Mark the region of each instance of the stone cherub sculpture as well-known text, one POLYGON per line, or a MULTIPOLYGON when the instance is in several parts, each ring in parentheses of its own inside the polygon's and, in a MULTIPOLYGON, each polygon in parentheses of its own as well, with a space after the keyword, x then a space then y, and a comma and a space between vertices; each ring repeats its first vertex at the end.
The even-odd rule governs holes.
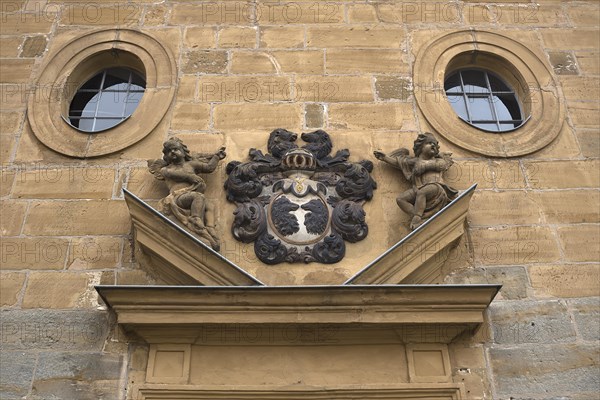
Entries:
POLYGON ((220 249, 220 241, 215 225, 215 215, 213 207, 205 197, 204 192, 206 188, 206 183, 198 173, 211 173, 216 169, 218 162, 226 157, 225 147, 221 147, 215 154, 191 154, 186 145, 178 138, 174 137, 163 143, 163 159, 148 160, 149 171, 158 179, 165 181, 169 189, 169 195, 160 201, 158 207, 160 212, 166 215, 173 215, 184 225, 203 239, 207 240, 213 249, 217 251, 220 249))
POLYGON ((397 199, 397 204, 403 211, 411 216, 410 227, 412 231, 455 198, 458 192, 445 184, 442 175, 453 163, 450 153, 440 153, 438 141, 430 133, 420 134, 414 142, 413 150, 415 157, 409 157, 409 149, 403 148, 397 149, 388 155, 379 151, 374 152, 375 157, 401 170, 406 179, 411 183, 412 187, 399 195, 397 199))

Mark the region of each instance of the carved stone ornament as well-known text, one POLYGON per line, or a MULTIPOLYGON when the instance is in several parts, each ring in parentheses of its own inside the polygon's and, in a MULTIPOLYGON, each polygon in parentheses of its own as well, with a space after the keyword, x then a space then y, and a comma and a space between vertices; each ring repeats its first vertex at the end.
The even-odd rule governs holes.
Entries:
POLYGON ((158 203, 158 210, 165 215, 174 217, 182 224, 201 238, 207 241, 214 250, 218 251, 220 247, 220 241, 215 224, 215 218, 213 206, 203 195, 207 185, 198 173, 211 173, 216 169, 218 162, 226 156, 225 147, 220 148, 215 154, 192 154, 181 140, 175 137, 164 142, 163 149, 163 159, 148 160, 149 171, 158 179, 166 181, 170 194, 158 203))
POLYGON ((296 144, 297 134, 283 129, 277 129, 270 133, 267 155, 256 149, 249 150, 250 162, 231 161, 227 166, 228 179, 225 183, 227 199, 237 205, 232 229, 233 237, 244 243, 254 242, 256 256, 266 264, 305 262, 336 263, 345 256, 345 241, 356 242, 364 239, 368 233, 363 203, 372 198, 376 183, 371 177, 373 163, 366 160, 355 163, 348 161, 350 154, 347 149, 339 150, 331 157, 332 143, 329 134, 322 130, 302 134, 300 138, 307 143, 301 147, 296 144))
POLYGON ((405 148, 397 149, 388 155, 379 151, 373 152, 376 158, 401 170, 405 178, 410 182, 412 187, 399 195, 397 199, 398 206, 411 217, 410 229, 414 230, 458 196, 458 191, 445 184, 442 174, 453 164, 450 153, 440 153, 438 142, 431 133, 418 134, 413 147, 414 157, 409 157, 409 150, 405 148))

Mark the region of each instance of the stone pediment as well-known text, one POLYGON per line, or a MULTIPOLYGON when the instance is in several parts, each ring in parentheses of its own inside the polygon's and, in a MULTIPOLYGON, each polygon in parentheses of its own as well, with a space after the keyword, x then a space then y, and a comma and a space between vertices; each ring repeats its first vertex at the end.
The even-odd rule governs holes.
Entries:
MULTIPOLYGON (((259 280, 211 248, 179 224, 165 216, 131 193, 125 190, 125 199, 130 211, 135 233, 135 239, 143 253, 139 262, 166 284, 181 285, 233 286, 245 286, 264 285, 259 280)), ((416 284, 437 282, 441 275, 441 269, 450 251, 456 244, 464 232, 469 203, 476 186, 473 185, 440 211, 355 275, 344 284, 416 284)))
POLYGON ((208 246, 196 236, 143 201, 129 191, 124 190, 124 196, 131 215, 136 243, 143 253, 140 259, 140 263, 164 283, 176 285, 221 285, 246 286, 263 285, 261 282, 208 246))

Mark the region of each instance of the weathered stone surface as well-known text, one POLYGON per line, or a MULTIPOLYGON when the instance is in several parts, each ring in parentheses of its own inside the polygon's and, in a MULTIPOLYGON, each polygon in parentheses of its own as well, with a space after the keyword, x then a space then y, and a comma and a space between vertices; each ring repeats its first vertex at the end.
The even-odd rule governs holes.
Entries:
POLYGON ((400 100, 405 101, 409 99, 412 94, 410 79, 401 77, 387 76, 380 76, 376 78, 375 87, 378 98, 382 100, 400 100))
POLYGON ((0 268, 12 270, 27 269, 52 269, 59 270, 64 268, 66 258, 68 251, 69 243, 67 239, 59 238, 30 237, 28 238, 3 238, 1 245, 1 258, 2 264, 0 268))
POLYGON ((273 48, 299 48, 304 47, 304 28, 299 26, 288 26, 282 27, 274 26, 270 27, 261 27, 260 32, 260 47, 273 48))
POLYGON ((353 26, 351 27, 330 27, 326 28, 320 27, 311 27, 307 28, 307 46, 312 47, 343 47, 400 48, 404 33, 403 29, 374 27, 366 26, 353 26))
POLYGON ((0 276, 0 306, 11 306, 15 305, 18 301, 20 292, 23 288, 23 285, 25 281, 25 274, 19 273, 2 273, 0 276))
POLYGON ((500 295, 502 299, 511 300, 522 299, 527 297, 527 275, 524 267, 490 267, 488 268, 474 268, 461 271, 451 275, 446 279, 446 283, 465 284, 502 284, 500 295))
POLYGON ((30 273, 23 301, 22 308, 51 308, 64 309, 81 307, 85 293, 88 287, 89 277, 83 273, 40 272, 38 273, 30 273))
POLYGON ((598 135, 596 130, 586 129, 578 129, 576 133, 578 140, 580 144, 582 155, 589 158, 596 157, 596 158, 600 157, 600 136, 598 135))
POLYGON ((348 49, 327 49, 326 54, 326 72, 330 74, 353 74, 376 73, 408 73, 408 64, 401 50, 375 49, 348 49))
MULTIPOLYGON (((600 299, 597 297, 596 298, 582 299, 577 299, 569 300, 567 303, 573 314, 578 333, 578 334, 583 340, 596 341, 600 340, 600 299)), ((598 296, 598 291, 595 295, 598 296)))
POLYGON ((26 58, 33 57, 37 57, 41 56, 45 52, 47 44, 47 37, 39 35, 41 36, 34 36, 26 38, 22 48, 20 56, 26 58))
POLYGON ((198 73, 224 73, 227 66, 227 53, 223 51, 207 51, 199 50, 197 51, 191 51, 187 53, 185 59, 186 59, 185 63, 182 67, 182 71, 189 74, 198 73))
POLYGON ((542 189, 546 188, 550 189, 555 188, 598 188, 600 185, 600 163, 596 160, 588 160, 584 161, 560 161, 538 162, 524 162, 527 178, 532 188, 542 189))
POLYGON ((479 191, 474 194, 470 208, 469 215, 469 219, 473 225, 494 226, 501 224, 514 225, 539 224, 542 220, 542 216, 539 207, 535 201, 535 197, 524 191, 506 191, 502 192, 490 191, 479 191))
POLYGON ((216 29, 209 27, 188 27, 185 32, 184 41, 185 46, 191 49, 200 48, 200 49, 207 48, 214 48, 216 39, 216 29))
POLYGON ((112 197, 116 171, 111 168, 90 167, 84 168, 40 168, 32 170, 21 171, 17 176, 13 192, 13 197, 20 198, 46 198, 53 199, 57 198, 74 199, 72 198, 108 199, 112 197))
POLYGON ((77 351, 101 351, 111 328, 108 312, 80 310, 6 310, 1 313, 0 329, 1 333, 1 350, 47 350, 60 351, 64 350, 77 351))
POLYGON ((0 83, 11 83, 16 84, 25 83, 29 81, 33 65, 34 60, 20 59, 5 59, 0 66, 0 83))
POLYGON ((218 129, 241 129, 246 130, 250 127, 257 129, 271 129, 275 126, 301 126, 303 118, 300 104, 222 104, 214 107, 214 126, 218 129))
POLYGON ((554 70, 557 75, 577 75, 579 71, 578 70, 577 65, 575 61, 575 57, 569 52, 550 52, 549 54, 550 62, 554 70))
POLYGON ((40 353, 32 390, 32 399, 45 399, 55 397, 66 399, 75 399, 88 400, 97 399, 116 400, 122 398, 119 379, 123 362, 123 356, 103 353, 40 353))
POLYGON ((549 223, 556 223, 560 224, 571 223, 596 223, 600 222, 600 214, 597 207, 600 203, 600 192, 593 190, 565 190, 563 191, 542 191, 532 194, 532 198, 540 207, 545 219, 549 223), (572 207, 576 203, 580 207, 572 207))
POLYGON ((257 29, 254 27, 224 27, 219 31, 218 42, 218 46, 222 48, 252 48, 256 47, 257 39, 257 29))
POLYGON ((316 74, 322 74, 324 71, 324 55, 323 51, 273 51, 271 54, 275 59, 282 73, 316 74))
POLYGON ((490 306, 490 315, 494 331, 494 343, 505 344, 544 343, 544 344, 570 342, 575 342, 575 332, 567 311, 566 304, 556 301, 529 301, 513 302, 505 301, 503 302, 496 302, 490 306))
POLYGON ((238 74, 250 73, 255 74, 273 74, 277 72, 277 66, 272 57, 268 54, 264 52, 255 52, 237 51, 232 53, 231 62, 231 72, 238 74))
POLYGON ((84 270, 115 268, 120 265, 123 242, 123 238, 99 236, 95 237, 76 238, 71 241, 70 245, 69 254, 66 261, 66 268, 70 270, 84 270))
POLYGON ((4 38, 0 38, 0 57, 15 57, 18 55, 20 47, 23 42, 23 37, 6 37, 4 38))
POLYGON ((552 296, 565 298, 574 297, 600 296, 600 264, 570 264, 572 265, 533 266, 529 267, 529 275, 531 280, 531 284, 534 289, 537 296, 552 296))
POLYGON ((312 104, 306 104, 305 109, 305 123, 306 127, 311 128, 319 128, 323 127, 324 123, 324 109, 323 105, 311 103, 312 104))
POLYGON ((531 344, 522 346, 504 347, 493 346, 489 351, 492 366, 495 375, 496 393, 499 399, 520 398, 518 399, 592 399, 597 395, 599 386, 598 369, 597 361, 600 356, 597 345, 570 344, 558 345, 531 344))
POLYGON ((596 75, 600 73, 600 54, 597 52, 577 52, 576 54, 577 62, 582 72, 588 74, 596 74, 596 75))
POLYGON ((206 104, 188 103, 177 103, 175 107, 171 125, 171 130, 204 130, 208 129, 210 121, 210 106, 206 104))
POLYGON ((412 105, 408 103, 386 103, 384 104, 332 104, 329 108, 329 113, 330 123, 333 127, 343 129, 355 129, 359 130, 370 129, 387 129, 416 130, 416 125, 412 105))
POLYGON ((0 232, 2 236, 16 236, 20 234, 27 207, 27 203, 22 202, 3 200, 0 204, 0 232))
POLYGON ((37 354, 12 351, 2 351, 0 358, 0 368, 2 372, 0 375, 0 398, 8 400, 14 400, 23 398, 28 394, 36 365, 37 354))
POLYGON ((562 227, 558 229, 558 234, 565 256, 566 260, 570 261, 593 262, 600 260, 600 225, 595 225, 591 224, 587 225, 562 227))

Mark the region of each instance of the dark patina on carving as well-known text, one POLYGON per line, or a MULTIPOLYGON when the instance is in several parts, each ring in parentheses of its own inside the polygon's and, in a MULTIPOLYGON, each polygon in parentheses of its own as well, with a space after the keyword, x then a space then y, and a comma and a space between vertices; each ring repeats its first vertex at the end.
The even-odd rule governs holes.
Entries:
POLYGON ((366 238, 368 231, 363 203, 372 198, 376 184, 371 175, 373 164, 366 160, 355 163, 348 161, 350 154, 346 148, 331 155, 333 145, 329 134, 322 130, 302 134, 300 138, 307 143, 300 148, 296 142, 298 135, 284 129, 276 129, 269 135, 267 155, 256 149, 249 150, 250 162, 231 161, 227 166, 228 179, 225 183, 228 200, 237 204, 231 232, 236 239, 245 243, 254 242, 255 253, 260 260, 268 264, 277 264, 283 262, 308 262, 336 263, 345 256, 345 241, 356 242, 366 238))
POLYGON ((414 143, 413 150, 416 157, 409 157, 409 149, 403 148, 397 149, 388 155, 379 151, 374 152, 375 157, 401 170, 406 179, 411 183, 412 187, 398 196, 397 203, 402 210, 411 216, 410 228, 414 230, 430 217, 440 210, 457 196, 458 192, 444 183, 443 174, 453 163, 450 153, 440 153, 438 142, 431 133, 419 134, 414 143))
POLYGON ((216 229, 213 205, 203 196, 207 185, 198 173, 211 173, 216 169, 218 162, 226 156, 225 147, 220 148, 215 154, 208 154, 190 153, 186 145, 178 138, 174 137, 163 143, 163 159, 148 160, 149 171, 158 179, 166 181, 170 194, 159 202, 158 207, 159 211, 166 215, 174 217, 190 230, 209 243, 214 250, 218 251, 220 247, 220 241, 216 229))

